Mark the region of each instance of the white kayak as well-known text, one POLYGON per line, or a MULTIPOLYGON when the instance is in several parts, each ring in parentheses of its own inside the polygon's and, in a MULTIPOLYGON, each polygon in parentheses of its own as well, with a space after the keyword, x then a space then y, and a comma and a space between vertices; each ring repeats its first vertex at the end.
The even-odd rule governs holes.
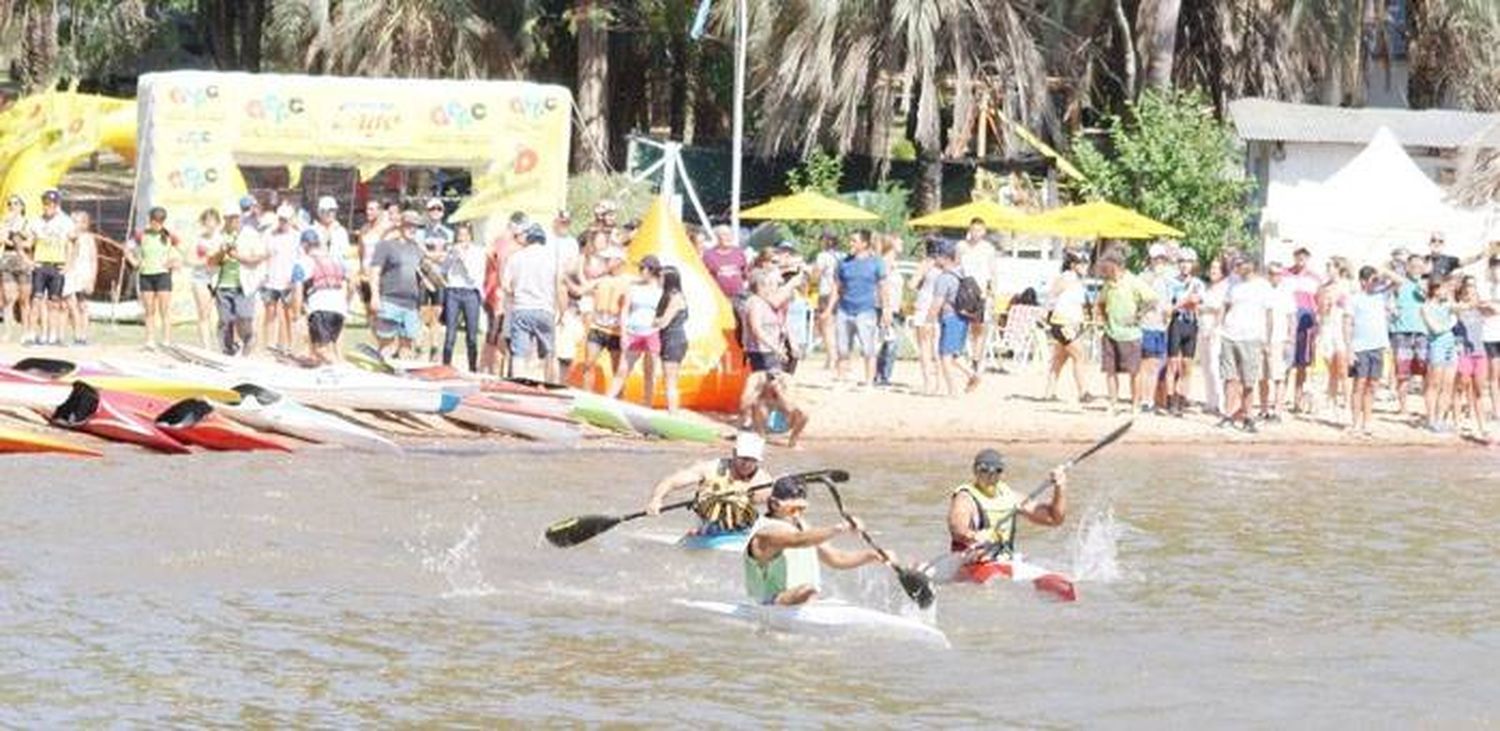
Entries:
POLYGON ((756 624, 776 631, 824 636, 864 635, 950 646, 948 639, 941 630, 918 619, 862 607, 835 600, 818 600, 799 606, 762 605, 749 602, 727 602, 677 599, 673 603, 699 611, 756 624))
POLYGON ((575 444, 582 439, 582 431, 574 424, 465 403, 461 403, 456 409, 446 414, 447 418, 460 423, 523 437, 537 441, 564 444, 575 444))
POLYGON ((18 408, 50 412, 68 398, 71 392, 71 384, 37 383, 0 381, 0 407, 18 408))
POLYGON ((364 452, 385 453, 401 452, 400 446, 375 432, 334 415, 309 408, 272 391, 248 384, 243 384, 235 388, 243 397, 238 405, 215 405, 216 410, 247 426, 288 435, 309 441, 337 445, 364 452))

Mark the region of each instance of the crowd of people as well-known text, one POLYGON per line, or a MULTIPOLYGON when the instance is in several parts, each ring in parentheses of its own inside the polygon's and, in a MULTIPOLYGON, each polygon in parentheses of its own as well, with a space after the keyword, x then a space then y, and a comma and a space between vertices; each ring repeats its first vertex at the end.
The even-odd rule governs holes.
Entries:
POLYGON ((0 318, 4 321, 3 342, 12 342, 19 332, 20 342, 25 345, 88 344, 89 322, 85 299, 94 289, 98 268, 99 237, 94 233, 91 218, 87 212, 77 211, 70 215, 62 211, 62 198, 57 190, 47 190, 41 195, 39 215, 29 216, 27 202, 19 195, 8 196, 4 216, 0 223, 0 318))

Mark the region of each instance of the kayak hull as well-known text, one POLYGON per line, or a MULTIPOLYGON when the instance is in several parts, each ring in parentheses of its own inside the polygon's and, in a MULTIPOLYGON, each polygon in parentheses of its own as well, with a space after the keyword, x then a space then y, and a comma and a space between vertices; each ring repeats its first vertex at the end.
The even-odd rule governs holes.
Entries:
POLYGON ((52 412, 49 419, 54 425, 91 434, 112 440, 132 443, 168 454, 185 454, 191 452, 188 448, 156 427, 151 416, 141 414, 142 401, 150 398, 132 394, 100 391, 83 382, 75 382, 69 397, 52 412))
POLYGON ((1037 592, 1065 602, 1075 601, 1077 597, 1075 584, 1071 579, 1059 573, 1053 572, 1018 559, 989 561, 968 564, 959 569, 956 579, 964 583, 986 584, 992 581, 1008 581, 1016 583, 1031 583, 1037 592))
POLYGON ((949 646, 948 638, 941 630, 918 619, 888 613, 831 600, 818 600, 794 607, 763 605, 747 602, 722 602, 678 599, 674 603, 697 611, 754 624, 764 628, 787 633, 837 637, 855 635, 872 636, 949 646))
POLYGON ((217 407, 227 416, 249 427, 279 433, 316 443, 332 444, 368 453, 398 453, 402 450, 396 443, 366 428, 330 414, 312 409, 273 392, 246 384, 235 389, 245 396, 238 405, 217 407))
POLYGON ((749 539, 749 531, 711 534, 688 533, 682 536, 677 542, 680 547, 690 550, 703 550, 729 552, 740 552, 746 549, 749 539))
POLYGON ((0 453, 49 453, 85 457, 101 457, 102 452, 44 434, 28 430, 0 426, 0 453))

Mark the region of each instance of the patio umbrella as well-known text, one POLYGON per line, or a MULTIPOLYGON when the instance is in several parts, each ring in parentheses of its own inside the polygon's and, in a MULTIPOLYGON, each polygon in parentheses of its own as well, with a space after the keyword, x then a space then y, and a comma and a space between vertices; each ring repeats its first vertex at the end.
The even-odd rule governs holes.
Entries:
POLYGON ((1078 238, 1148 239, 1165 237, 1180 238, 1185 235, 1182 231, 1131 210, 1102 200, 1083 204, 1063 207, 1044 212, 1031 217, 1024 224, 1024 230, 1028 232, 1078 238))
POLYGON ((1020 210, 989 200, 976 200, 969 203, 946 209, 911 220, 909 224, 914 227, 949 228, 961 229, 968 227, 974 218, 982 219, 988 228, 1013 231, 1028 230, 1026 222, 1033 217, 1020 210))
POLYGON ((874 213, 812 191, 805 191, 788 196, 775 198, 768 202, 740 212, 740 218, 786 221, 877 221, 881 218, 874 213))

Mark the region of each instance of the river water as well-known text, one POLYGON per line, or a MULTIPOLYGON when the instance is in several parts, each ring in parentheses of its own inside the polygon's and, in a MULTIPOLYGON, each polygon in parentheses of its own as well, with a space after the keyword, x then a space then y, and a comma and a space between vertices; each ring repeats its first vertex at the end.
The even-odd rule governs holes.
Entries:
MULTIPOLYGON (((801 638, 699 615, 671 599, 734 599, 740 591, 740 566, 732 554, 691 554, 631 538, 686 527, 686 514, 627 524, 587 544, 561 551, 539 540, 543 526, 570 513, 634 511, 655 477, 705 453, 673 448, 559 452, 460 445, 390 458, 321 450, 288 456, 206 454, 170 459, 120 450, 96 462, 7 457, 0 504, 0 725, 30 727, 97 725, 677 725, 1021 725, 1034 727, 1495 725, 1500 722, 1500 465, 1455 452, 1236 453, 1114 447, 1075 470, 1072 512, 1065 528, 1023 532, 1023 546, 1035 561, 1080 573, 1079 602, 1044 601, 1024 586, 942 587, 930 619, 949 635, 950 649, 878 637, 801 638)), ((945 546, 941 524, 947 483, 963 476, 971 447, 820 447, 793 455, 772 455, 779 470, 840 466, 855 474, 845 496, 883 542, 903 556, 925 557, 945 546)), ((830 593, 878 607, 912 612, 886 571, 872 567, 831 579, 830 593)), ((1008 450, 1016 487, 1027 488, 1062 451, 1019 447, 1008 450)), ((814 499, 813 517, 833 520, 830 503, 814 499)))

